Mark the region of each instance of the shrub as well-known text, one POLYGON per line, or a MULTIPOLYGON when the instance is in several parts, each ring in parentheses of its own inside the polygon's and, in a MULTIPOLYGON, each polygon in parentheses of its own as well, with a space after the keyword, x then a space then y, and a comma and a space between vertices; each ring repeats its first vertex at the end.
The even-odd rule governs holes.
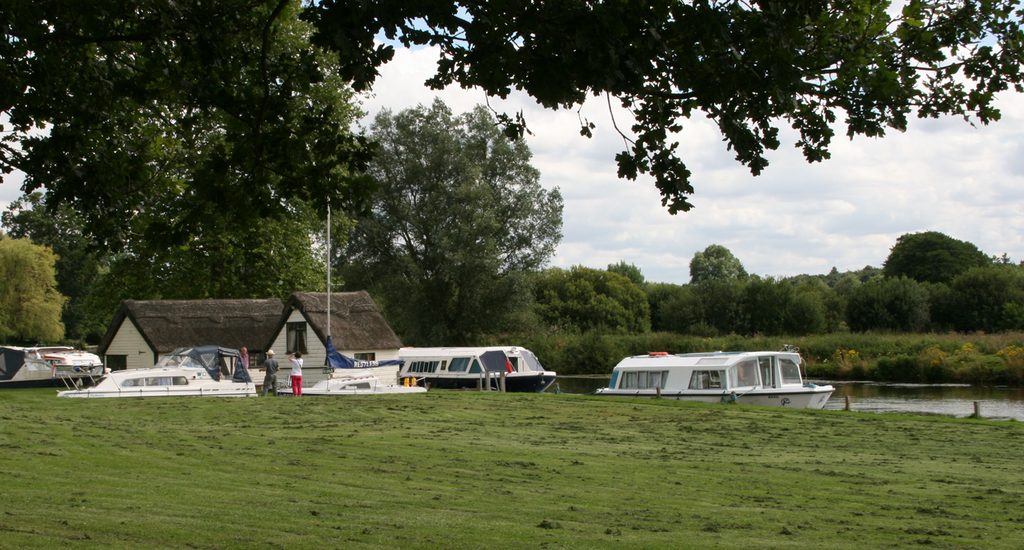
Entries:
POLYGON ((899 382, 917 382, 923 380, 923 375, 920 362, 914 357, 905 355, 901 355, 896 357, 883 357, 878 360, 876 366, 876 373, 879 380, 899 382))

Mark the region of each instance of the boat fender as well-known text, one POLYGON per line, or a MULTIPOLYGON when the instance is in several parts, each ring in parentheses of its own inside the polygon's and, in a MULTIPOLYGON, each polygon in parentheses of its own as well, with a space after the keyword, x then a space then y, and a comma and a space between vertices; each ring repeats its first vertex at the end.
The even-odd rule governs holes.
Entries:
POLYGON ((737 397, 735 392, 731 392, 728 394, 724 394, 721 399, 721 403, 736 403, 737 397))

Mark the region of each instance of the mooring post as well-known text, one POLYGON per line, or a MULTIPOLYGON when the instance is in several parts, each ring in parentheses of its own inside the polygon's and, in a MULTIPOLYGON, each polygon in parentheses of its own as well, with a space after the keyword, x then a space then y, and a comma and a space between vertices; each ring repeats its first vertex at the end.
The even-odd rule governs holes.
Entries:
POLYGON ((507 373, 503 371, 500 374, 499 386, 501 394, 506 392, 506 385, 507 373))
POLYGON ((979 401, 975 401, 973 402, 974 412, 973 417, 976 418, 982 418, 981 411, 981 406, 979 401))
POLYGON ((851 401, 849 395, 843 397, 845 397, 845 405, 844 410, 849 411, 851 410, 851 401))
POLYGON ((660 399, 661 397, 661 390, 660 386, 656 386, 656 398, 660 399))

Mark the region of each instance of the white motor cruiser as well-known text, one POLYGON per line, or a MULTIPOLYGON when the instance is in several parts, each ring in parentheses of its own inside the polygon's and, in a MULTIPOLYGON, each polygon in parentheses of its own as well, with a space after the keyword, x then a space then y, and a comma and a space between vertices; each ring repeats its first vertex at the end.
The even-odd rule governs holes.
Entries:
POLYGON ((753 352, 720 352, 679 354, 673 355, 663 352, 627 357, 614 367, 608 388, 598 389, 594 394, 603 396, 652 397, 710 402, 737 402, 747 404, 801 408, 823 408, 834 390, 832 385, 820 385, 804 382, 800 368, 801 358, 798 352, 757 351, 753 352))
POLYGON ((107 373, 92 387, 57 392, 59 397, 78 398, 147 397, 195 396, 212 397, 256 397, 256 388, 237 350, 215 346, 201 346, 189 348, 181 348, 164 358, 153 368, 124 370, 107 373))

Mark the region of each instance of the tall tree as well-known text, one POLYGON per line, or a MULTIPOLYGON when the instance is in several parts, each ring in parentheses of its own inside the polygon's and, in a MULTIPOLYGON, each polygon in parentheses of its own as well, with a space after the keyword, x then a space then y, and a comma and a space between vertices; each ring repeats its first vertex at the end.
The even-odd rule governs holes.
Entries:
MULTIPOLYGON (((439 46, 441 55, 431 87, 456 83, 502 97, 520 88, 551 109, 577 106, 589 95, 605 95, 631 110, 636 118, 616 159, 621 178, 652 174, 670 212, 689 210, 693 186, 676 138, 691 116, 704 116, 715 123, 735 157, 756 175, 767 166, 766 152, 780 147, 780 127, 787 124, 800 135, 795 144, 811 162, 827 159, 839 116, 848 136, 878 136, 907 127, 910 117, 958 116, 984 123, 1000 118, 995 103, 1000 91, 1023 88, 1024 45, 1019 0, 916 0, 905 2, 845 0, 790 2, 759 0, 600 2, 577 0, 518 2, 470 2, 427 0, 323 0, 306 2, 302 14, 317 28, 315 42, 337 53, 338 73, 358 89, 367 89, 394 49, 376 40, 382 35, 409 45, 439 46)), ((141 0, 118 2, 8 0, 0 16, 0 111, 10 118, 0 145, 0 170, 23 169, 28 192, 46 184, 57 201, 69 200, 90 216, 90 228, 114 245, 131 230, 136 214, 178 207, 184 212, 147 233, 180 241, 190 205, 210 204, 215 212, 279 214, 281 202, 296 198, 316 201, 358 198, 363 189, 345 170, 365 162, 365 145, 335 122, 336 103, 317 101, 315 90, 340 86, 323 73, 331 65, 306 44, 306 30, 293 24, 301 0, 141 0), (194 143, 204 151, 179 164, 175 177, 166 176, 165 165, 190 152, 194 143)), ((522 117, 503 116, 508 133, 518 135, 526 128, 522 117)), ((583 119, 580 134, 593 135, 594 123, 583 119)))
POLYGON ((741 280, 747 278, 747 273, 742 264, 732 253, 729 249, 721 245, 711 244, 702 251, 695 254, 690 263, 690 271, 691 283, 697 284, 712 281, 732 281, 741 280))
POLYGON ((64 328, 61 322, 61 313, 65 298, 57 291, 54 267, 56 259, 52 249, 31 243, 28 239, 11 239, 0 234, 0 341, 13 341, 29 343, 54 343, 64 338, 64 328))
POLYGON ((86 301, 89 294, 106 266, 105 256, 94 249, 90 238, 83 230, 85 224, 80 213, 65 205, 55 205, 51 210, 43 207, 44 195, 35 191, 14 202, 2 216, 2 224, 12 237, 30 239, 33 243, 50 247, 56 255, 55 270, 58 292, 68 298, 61 316, 67 338, 98 341, 105 331, 109 316, 105 315, 98 317, 90 314, 86 301))
POLYGON ((894 278, 877 278, 854 288, 848 300, 846 312, 848 327, 854 331, 883 330, 911 332, 925 330, 930 322, 929 295, 927 289, 920 283, 904 276, 894 278))
POLYGON ((79 3, 15 0, 5 5, 0 20, 0 111, 8 118, 0 145, 0 171, 23 170, 26 193, 45 187, 48 206, 69 205, 84 214, 85 228, 98 246, 113 251, 158 251, 191 244, 197 228, 215 225, 227 231, 262 218, 282 219, 298 214, 290 207, 293 200, 313 204, 321 214, 328 197, 340 209, 368 193, 365 180, 352 174, 364 166, 368 153, 365 140, 349 131, 356 113, 350 93, 330 57, 310 44, 311 27, 299 20, 299 0, 200 0, 79 3))
POLYGON ((538 278, 535 290, 539 315, 549 326, 575 331, 646 332, 650 330, 650 310, 646 295, 642 289, 625 276, 617 273, 578 266, 574 266, 568 270, 554 268, 546 270, 538 278))
POLYGON ((638 286, 642 287, 645 283, 645 278, 639 268, 634 264, 628 263, 623 260, 614 264, 610 264, 607 269, 610 272, 617 273, 626 277, 638 286))
POLYGON ((960 274, 974 267, 989 265, 992 259, 969 242, 958 240, 939 232, 930 231, 921 233, 905 234, 898 238, 883 266, 883 272, 888 277, 906 276, 920 282, 949 283, 960 274))
POLYGON ((523 140, 511 140, 499 131, 490 112, 482 106, 458 116, 439 100, 432 104, 396 113, 382 111, 374 121, 371 132, 380 149, 368 171, 380 185, 369 211, 359 218, 350 240, 344 272, 349 283, 376 291, 389 318, 407 341, 419 343, 452 344, 468 342, 483 331, 492 331, 506 326, 531 302, 526 274, 542 267, 552 255, 561 235, 562 198, 558 190, 545 190, 539 183, 539 172, 530 165, 531 153, 523 140))

